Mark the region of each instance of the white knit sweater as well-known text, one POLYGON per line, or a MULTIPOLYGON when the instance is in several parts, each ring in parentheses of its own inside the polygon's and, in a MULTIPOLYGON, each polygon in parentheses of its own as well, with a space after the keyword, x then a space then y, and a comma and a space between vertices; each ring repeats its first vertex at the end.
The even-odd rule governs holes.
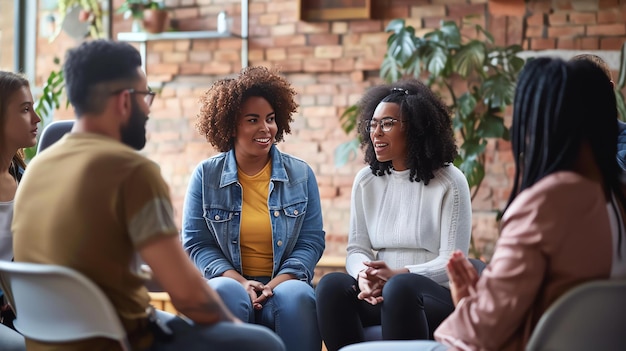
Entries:
POLYGON ((468 184, 462 172, 451 164, 434 172, 435 177, 425 186, 423 182, 409 182, 409 171, 393 171, 390 175, 374 176, 368 165, 356 175, 352 191, 350 228, 347 250, 346 271, 354 277, 364 268, 363 261, 384 260, 391 269, 406 267, 410 272, 423 275, 432 279, 441 285, 448 286, 448 278, 446 272, 446 264, 452 252, 456 249, 468 252, 471 233, 471 204, 468 184))

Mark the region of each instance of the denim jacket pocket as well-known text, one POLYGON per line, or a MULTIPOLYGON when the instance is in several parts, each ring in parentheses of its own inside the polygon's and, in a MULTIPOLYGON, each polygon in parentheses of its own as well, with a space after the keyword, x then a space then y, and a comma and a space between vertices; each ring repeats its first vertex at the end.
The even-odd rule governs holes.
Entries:
POLYGON ((287 230, 286 233, 288 237, 292 237, 299 233, 303 221, 305 217, 307 206, 307 202, 303 201, 295 204, 287 205, 283 208, 283 212, 285 217, 287 230))
POLYGON ((228 231, 234 217, 235 212, 226 210, 219 208, 204 208, 204 217, 207 224, 212 229, 218 240, 223 240, 227 238, 228 231))
POLYGON ((304 201, 302 202, 301 202, 285 206, 283 210, 286 216, 288 217, 297 218, 302 216, 306 213, 307 203, 308 202, 304 201))

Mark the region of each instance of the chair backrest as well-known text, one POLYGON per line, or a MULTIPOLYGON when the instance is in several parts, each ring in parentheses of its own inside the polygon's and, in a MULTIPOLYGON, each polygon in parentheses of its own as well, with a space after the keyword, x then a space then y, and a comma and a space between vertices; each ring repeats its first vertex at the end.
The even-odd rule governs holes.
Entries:
POLYGON ((543 315, 534 330, 526 347, 526 351, 555 351, 566 350, 570 351, 585 350, 601 350, 606 351, 626 349, 626 280, 602 280, 585 283, 572 289, 559 298, 543 315))
POLYGON ((124 350, 130 350, 125 331, 113 306, 106 296, 96 284, 77 271, 61 266, 31 263, 0 261, 0 280, 4 289, 11 292, 9 300, 15 310, 17 318, 14 322, 15 328, 25 337, 43 342, 61 342, 78 340, 96 337, 101 337, 118 340, 124 350))
POLYGON ((479 259, 470 258, 468 259, 472 265, 476 270, 479 276, 482 275, 483 270, 485 269, 487 264, 479 259))
POLYGON ((74 122, 73 120, 61 120, 59 121, 54 121, 47 125, 42 132, 40 136, 39 141, 37 147, 37 153, 42 151, 57 141, 65 134, 71 131, 73 126, 74 122))

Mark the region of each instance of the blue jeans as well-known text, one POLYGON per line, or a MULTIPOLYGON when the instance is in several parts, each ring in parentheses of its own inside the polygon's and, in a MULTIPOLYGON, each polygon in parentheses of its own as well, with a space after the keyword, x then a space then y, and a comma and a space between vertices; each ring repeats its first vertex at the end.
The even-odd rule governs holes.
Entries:
POLYGON ((183 350, 187 351, 224 350, 235 351, 258 350, 263 350, 284 351, 285 347, 279 338, 270 330, 260 326, 222 322, 210 326, 196 325, 169 313, 157 310, 156 312, 159 319, 166 323, 169 328, 174 332, 174 339, 170 341, 164 341, 156 340, 148 351, 178 351, 183 350))
MULTIPOLYGON (((241 284, 232 278, 222 277, 217 277, 209 280, 209 284, 220 296, 226 305, 235 316, 245 322, 263 325, 275 331, 284 343, 288 351, 319 351, 321 347, 321 337, 318 328, 315 303, 314 289, 304 281, 294 280, 285 281, 273 289, 274 295, 268 299, 262 309, 257 311, 253 309, 250 297, 241 284)), ((270 278, 264 279, 255 278, 264 284, 268 282, 270 278)), ((264 348, 255 348, 260 350, 264 348)))

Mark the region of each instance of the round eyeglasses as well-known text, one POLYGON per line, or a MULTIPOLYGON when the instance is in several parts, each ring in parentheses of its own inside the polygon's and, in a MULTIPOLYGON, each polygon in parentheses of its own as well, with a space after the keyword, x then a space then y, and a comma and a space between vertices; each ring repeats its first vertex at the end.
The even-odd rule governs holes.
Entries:
POLYGON ((144 95, 144 100, 146 104, 150 107, 152 104, 154 100, 156 94, 155 92, 150 90, 144 91, 137 90, 132 88, 128 89, 123 89, 117 90, 112 92, 111 95, 114 95, 119 94, 125 91, 126 91, 130 94, 135 94, 144 95))
POLYGON ((371 119, 366 127, 366 131, 370 133, 371 133, 375 132, 379 124, 383 132, 390 132, 396 122, 403 122, 403 121, 389 117, 385 117, 378 121, 378 120, 371 119))

